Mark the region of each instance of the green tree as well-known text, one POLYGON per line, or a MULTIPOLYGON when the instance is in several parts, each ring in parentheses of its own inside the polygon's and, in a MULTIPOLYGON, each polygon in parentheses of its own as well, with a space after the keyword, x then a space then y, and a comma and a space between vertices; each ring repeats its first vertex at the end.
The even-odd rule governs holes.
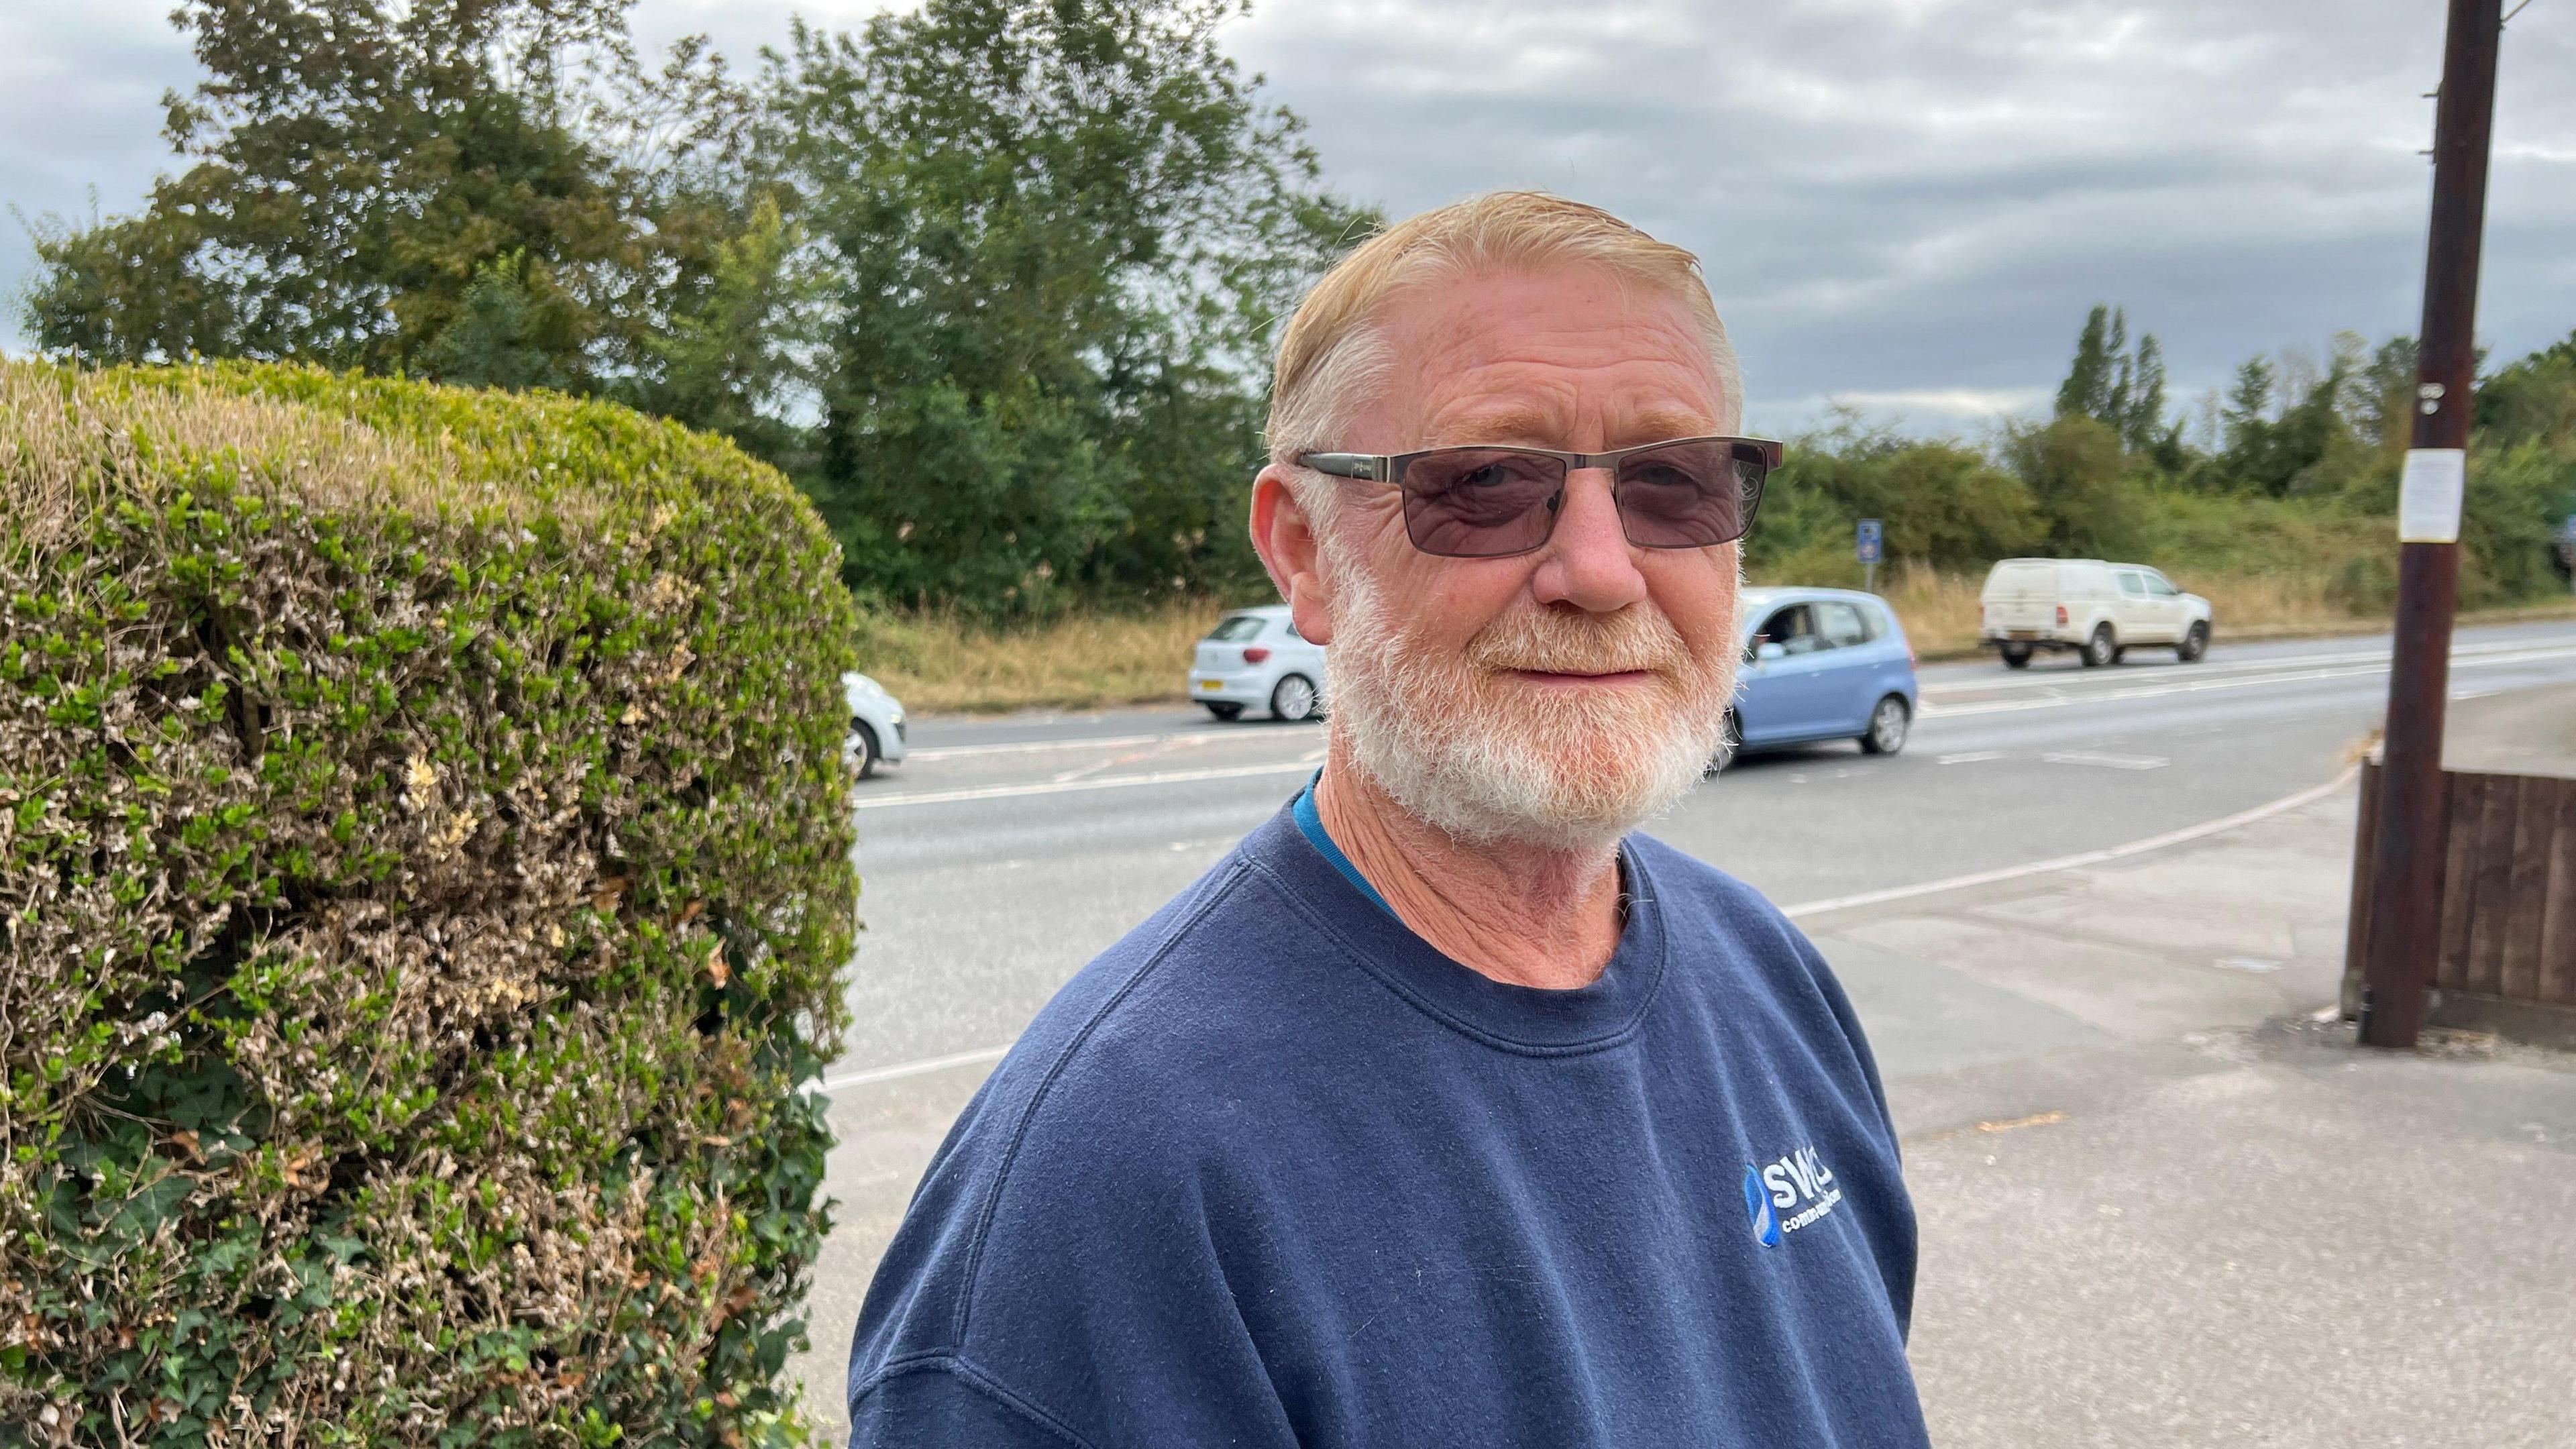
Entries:
POLYGON ((1214 41, 1229 0, 933 0, 911 14, 881 15, 856 35, 828 37, 800 26, 767 77, 768 124, 814 246, 823 313, 817 368, 824 424, 809 484, 843 539, 851 580, 902 601, 948 601, 993 614, 1045 609, 1071 589, 1096 596, 1250 584, 1260 577, 1239 537, 1246 489, 1260 457, 1260 375, 1271 322, 1370 218, 1325 193, 1295 117, 1266 104, 1214 41))
POLYGON ((2024 550, 2043 540, 2047 530, 2024 483, 1976 449, 1951 439, 1916 440, 1870 424, 1850 409, 1836 409, 1823 429, 1797 439, 1773 485, 1759 525, 1749 539, 1748 564, 1768 571, 1787 564, 1797 570, 1850 559, 1853 526, 1861 518, 1881 519, 1888 558, 1946 568, 1974 567, 2024 550))
POLYGON ((2093 306, 2079 335, 2075 357, 2056 397, 2056 417, 2088 417, 2112 427, 2130 451, 2156 457, 2163 468, 2176 469, 2182 464, 2179 428, 2166 420, 2166 374, 2160 342, 2153 333, 2142 333, 2132 348, 2124 308, 2093 306))
POLYGON ((653 395, 690 421, 721 421, 722 406, 679 388, 661 339, 726 294, 725 263, 754 206, 737 173, 747 97, 698 42, 682 44, 659 73, 641 66, 628 39, 624 0, 187 0, 172 14, 207 74, 190 96, 169 95, 165 134, 187 169, 157 182, 142 212, 78 227, 52 220, 39 228, 41 274, 26 303, 27 322, 44 350, 92 362, 214 357, 297 358, 379 372, 406 371, 487 384, 653 395))
POLYGON ((2256 356, 2238 366, 2220 408, 2221 432, 2216 474, 2235 487, 2258 486, 2254 481, 2267 471, 2270 448, 2271 412, 2276 383, 2272 362, 2256 356))
POLYGON ((2056 416, 2098 416, 2106 407, 2115 361, 2115 352, 2109 340, 2110 308, 2099 303, 2092 308, 2079 335, 2075 357, 2056 397, 2056 416))
POLYGON ((2152 334, 2145 334, 2139 341, 2134 360, 2134 377, 2128 404, 2119 422, 2125 444, 2134 452, 2159 453, 2178 448, 2178 428, 2166 421, 2166 371, 2159 340, 2152 334))
POLYGON ((2502 444, 2549 439, 2576 454, 2576 332, 2571 337, 2534 352, 2481 381, 2476 402, 2475 423, 2502 444))
POLYGON ((2089 416, 2061 416, 2042 426, 2011 428, 2006 434, 2002 453, 2036 505, 2050 550, 2061 555, 2117 556, 2129 550, 2138 536, 2143 487, 2115 429, 2089 416))

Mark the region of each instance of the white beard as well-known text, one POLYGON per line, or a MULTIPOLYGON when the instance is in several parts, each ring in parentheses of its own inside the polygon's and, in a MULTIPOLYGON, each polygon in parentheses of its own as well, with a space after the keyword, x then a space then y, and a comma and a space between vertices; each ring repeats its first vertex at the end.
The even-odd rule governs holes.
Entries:
MULTIPOLYGON (((1679 801, 1701 778, 1722 740, 1724 714, 1736 683, 1733 648, 1710 660, 1694 659, 1673 624, 1646 604, 1602 616, 1518 606, 1480 631, 1459 655, 1427 654, 1391 618, 1375 580, 1329 556, 1323 564, 1334 589, 1330 721, 1355 764, 1406 813, 1464 843, 1512 843, 1565 851, 1601 850, 1679 801), (1592 673, 1645 670, 1657 676, 1653 685, 1576 691, 1539 689, 1513 681, 1504 671, 1517 668, 1592 673)), ((1716 637, 1733 641, 1732 618, 1716 637)))

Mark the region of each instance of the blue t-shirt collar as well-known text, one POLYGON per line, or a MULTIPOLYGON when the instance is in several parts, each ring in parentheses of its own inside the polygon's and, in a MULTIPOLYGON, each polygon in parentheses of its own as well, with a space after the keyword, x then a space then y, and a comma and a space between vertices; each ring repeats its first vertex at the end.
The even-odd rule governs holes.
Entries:
POLYGON ((1320 769, 1293 802, 1292 813, 1298 828, 1313 847, 1336 871, 1382 911, 1392 917, 1395 913, 1377 889, 1360 873, 1324 827, 1315 798, 1315 790, 1321 774, 1320 769))

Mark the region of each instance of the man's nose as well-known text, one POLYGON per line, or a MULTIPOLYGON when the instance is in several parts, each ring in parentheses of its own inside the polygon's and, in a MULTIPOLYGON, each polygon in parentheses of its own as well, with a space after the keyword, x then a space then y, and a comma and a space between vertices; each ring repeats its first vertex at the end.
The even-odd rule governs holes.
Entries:
POLYGON ((1565 603, 1588 611, 1607 614, 1645 599, 1647 586, 1617 513, 1612 476, 1608 469, 1580 469, 1569 474, 1555 527, 1532 582, 1539 603, 1565 603))

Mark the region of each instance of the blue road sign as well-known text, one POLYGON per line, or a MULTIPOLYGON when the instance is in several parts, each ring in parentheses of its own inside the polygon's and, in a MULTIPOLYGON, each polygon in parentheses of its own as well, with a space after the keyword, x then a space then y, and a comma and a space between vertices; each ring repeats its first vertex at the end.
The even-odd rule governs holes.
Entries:
POLYGON ((1865 519, 1858 523, 1856 534, 1856 548, 1858 561, 1867 564, 1873 564, 1880 561, 1882 548, 1882 527, 1880 519, 1865 519))

